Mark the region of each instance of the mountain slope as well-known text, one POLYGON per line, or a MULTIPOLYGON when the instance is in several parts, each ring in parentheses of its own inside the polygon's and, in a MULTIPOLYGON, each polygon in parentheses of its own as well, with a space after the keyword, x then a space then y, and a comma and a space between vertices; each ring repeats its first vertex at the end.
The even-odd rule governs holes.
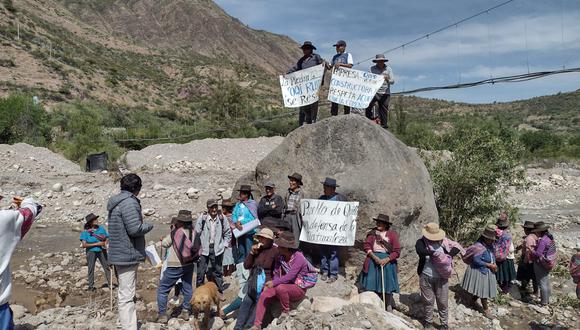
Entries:
POLYGON ((271 73, 281 72, 301 54, 295 41, 287 37, 249 28, 238 20, 230 16, 211 0, 104 0, 96 1, 74 0, 59 0, 74 14, 94 26, 113 35, 131 39, 141 46, 184 51, 211 57, 227 57, 235 62, 239 61, 253 64, 271 73))

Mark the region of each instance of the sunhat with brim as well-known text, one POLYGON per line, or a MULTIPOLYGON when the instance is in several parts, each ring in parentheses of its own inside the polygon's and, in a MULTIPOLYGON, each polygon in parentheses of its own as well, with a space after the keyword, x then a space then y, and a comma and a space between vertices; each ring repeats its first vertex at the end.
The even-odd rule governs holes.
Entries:
POLYGON ((485 228, 481 235, 483 237, 494 241, 497 239, 496 235, 495 228, 489 226, 485 228))
POLYGON ((299 184, 301 187, 303 184, 302 179, 302 175, 298 173, 294 173, 290 175, 289 174, 288 179, 292 179, 296 180, 299 184))
POLYGON ((535 227, 535 223, 531 221, 525 221, 523 225, 522 226, 523 228, 530 229, 534 229, 535 227))
POLYGON ((192 212, 188 210, 179 210, 178 215, 178 217, 182 217, 191 218, 193 221, 192 212))
POLYGON ((296 242, 292 234, 291 234, 284 232, 279 237, 274 240, 274 243, 279 247, 291 249, 298 249, 299 243, 296 242))
POLYGON ((312 43, 311 41, 305 41, 302 46, 300 46, 301 49, 308 48, 315 50, 317 49, 312 43))
POLYGON ((85 222, 88 223, 89 223, 94 220, 99 218, 100 217, 92 213, 91 213, 89 214, 85 217, 85 222))
POLYGON ((272 230, 268 228, 262 228, 259 232, 254 235, 257 236, 272 240, 274 239, 274 234, 272 230))
POLYGON ((193 221, 192 217, 188 217, 183 215, 178 215, 177 217, 173 217, 172 220, 172 222, 177 222, 177 221, 185 223, 191 223, 193 221))
POLYGON ((337 183, 336 179, 328 177, 326 177, 324 181, 320 183, 323 184, 324 186, 333 187, 340 187, 337 183))
POLYGON ((439 225, 436 223, 431 222, 425 225, 422 230, 422 233, 425 238, 431 241, 440 241, 444 239, 446 234, 444 230, 440 229, 439 225))
POLYGON ((541 232, 548 231, 550 227, 550 226, 543 222, 538 222, 535 224, 535 228, 531 231, 534 232, 541 232))
POLYGON ((390 219, 388 215, 382 214, 380 214, 376 217, 372 219, 378 222, 382 222, 388 224, 392 224, 392 222, 390 222, 390 219))
POLYGON ((384 54, 378 54, 374 57, 376 58, 371 61, 375 63, 380 62, 385 62, 389 61, 385 56, 384 54))
POLYGON ((241 184, 240 189, 236 190, 242 192, 252 192, 253 190, 251 186, 252 185, 242 185, 241 184))

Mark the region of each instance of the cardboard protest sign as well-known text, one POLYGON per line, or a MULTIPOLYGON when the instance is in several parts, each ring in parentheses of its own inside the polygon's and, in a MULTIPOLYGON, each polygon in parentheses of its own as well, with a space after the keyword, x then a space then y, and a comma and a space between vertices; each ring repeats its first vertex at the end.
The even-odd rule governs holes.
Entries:
POLYGON ((279 78, 285 107, 293 108, 308 105, 317 102, 319 99, 318 93, 324 74, 324 65, 322 64, 285 75, 280 75, 279 78))
POLYGON ((378 90, 384 82, 384 76, 358 70, 351 69, 343 67, 338 67, 333 70, 328 96, 328 100, 332 102, 356 108, 367 108, 378 90))
POLYGON ((358 212, 359 202, 344 202, 310 199, 301 199, 301 211, 303 223, 300 236, 301 241, 318 244, 342 246, 354 246, 356 229, 356 221, 358 212))

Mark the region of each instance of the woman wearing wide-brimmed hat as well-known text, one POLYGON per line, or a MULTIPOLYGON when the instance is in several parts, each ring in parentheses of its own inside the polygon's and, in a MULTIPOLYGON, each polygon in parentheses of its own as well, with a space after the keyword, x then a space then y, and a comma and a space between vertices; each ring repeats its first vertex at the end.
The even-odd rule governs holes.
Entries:
POLYGON ((387 310, 391 311, 395 306, 394 300, 391 294, 399 292, 399 286, 397 272, 397 260, 400 254, 401 248, 398 235, 395 231, 390 229, 393 223, 390 220, 388 215, 380 214, 375 218, 372 219, 376 222, 376 227, 368 233, 363 247, 367 255, 358 282, 367 291, 371 291, 375 292, 382 298, 382 292, 386 294, 385 303, 387 306, 387 310))
POLYGON ((295 241, 299 241, 300 232, 302 223, 300 212, 300 201, 304 196, 301 188, 303 185, 302 175, 298 173, 294 173, 288 176, 289 182, 289 188, 288 188, 285 200, 285 206, 283 219, 291 229, 294 236, 295 241))
POLYGON ((532 280, 533 294, 538 295, 538 285, 534 274, 532 254, 537 244, 538 238, 532 231, 535 227, 535 223, 531 221, 526 221, 522 226, 524 231, 524 235, 522 243, 515 249, 517 251, 521 250, 521 257, 518 264, 516 279, 521 282, 520 293, 524 299, 529 300, 528 284, 532 280))
POLYGON ((440 329, 448 329, 448 296, 449 288, 448 279, 451 277, 453 269, 453 257, 464 250, 461 245, 456 242, 450 240, 445 237, 445 231, 441 229, 437 223, 428 223, 422 230, 423 236, 415 243, 415 249, 419 257, 417 272, 419 276, 419 281, 422 300, 425 305, 425 318, 424 325, 425 329, 433 329, 433 306, 436 301, 441 325, 440 329))
POLYGON ((516 273, 514 259, 515 261, 515 251, 512 236, 509 230, 510 224, 507 214, 503 211, 499 216, 496 222, 496 235, 498 239, 495 244, 494 257, 495 255, 496 262, 498 269, 495 275, 498 283, 503 293, 507 294, 510 289, 511 282, 516 279, 516 273))
POLYGON ((88 271, 88 291, 96 291, 94 284, 94 271, 97 259, 99 260, 103 269, 108 286, 111 286, 110 280, 110 271, 108 263, 107 248, 106 250, 109 235, 104 227, 99 225, 99 216, 91 213, 85 217, 85 223, 83 232, 81 232, 80 237, 81 245, 86 251, 88 271))
POLYGON ((497 266, 495 262, 493 245, 496 240, 495 226, 487 226, 481 234, 477 242, 468 248, 466 254, 470 254, 470 251, 473 251, 472 256, 468 262, 468 266, 465 272, 461 286, 465 290, 473 296, 474 305, 478 298, 481 299, 482 308, 485 316, 491 318, 492 316, 487 299, 494 299, 497 295, 497 282, 494 274, 497 270, 497 266))
POLYGON ((549 226, 543 222, 537 222, 533 232, 538 236, 539 240, 535 250, 532 254, 534 262, 533 266, 536 279, 538 283, 541 301, 540 304, 543 306, 548 306, 551 294, 551 285, 549 277, 549 274, 555 262, 556 252, 557 252, 554 238, 550 232, 549 234, 549 226))
MULTIPOLYGON (((241 185, 239 191, 239 201, 234 208, 232 216, 235 226, 238 230, 242 230, 244 225, 258 218, 257 208, 258 206, 252 195, 253 188, 249 185, 241 185)), ((237 254, 235 257, 236 263, 242 262, 250 252, 253 242, 253 237, 256 231, 255 229, 254 229, 241 236, 237 237, 237 254)))

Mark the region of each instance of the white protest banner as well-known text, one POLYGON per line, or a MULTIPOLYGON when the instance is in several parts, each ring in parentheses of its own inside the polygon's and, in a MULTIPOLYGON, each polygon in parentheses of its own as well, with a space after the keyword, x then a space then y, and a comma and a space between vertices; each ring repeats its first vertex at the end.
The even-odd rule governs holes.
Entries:
POLYGON ((358 212, 359 202, 343 202, 322 200, 310 199, 301 199, 301 211, 303 223, 300 236, 300 241, 308 242, 318 244, 341 246, 354 246, 356 229, 356 221, 358 212))
POLYGON ((285 107, 293 108, 308 105, 316 102, 319 100, 318 93, 324 74, 324 64, 322 64, 285 75, 280 75, 279 78, 285 107))
POLYGON ((378 90, 384 82, 384 76, 358 70, 342 67, 338 67, 333 70, 328 96, 328 100, 332 102, 356 108, 367 108, 378 90))

